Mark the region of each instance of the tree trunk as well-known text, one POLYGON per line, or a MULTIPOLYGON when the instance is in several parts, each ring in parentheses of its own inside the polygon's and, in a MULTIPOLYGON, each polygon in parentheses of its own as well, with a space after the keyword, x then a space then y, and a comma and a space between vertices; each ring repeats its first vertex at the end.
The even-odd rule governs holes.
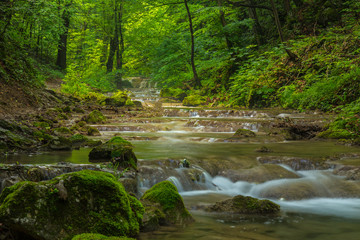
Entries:
MULTIPOLYGON (((254 20, 254 22, 253 31, 256 38, 257 44, 260 45, 264 44, 264 40, 263 35, 264 37, 263 31, 258 19, 256 9, 257 8, 251 7, 248 8, 249 17, 254 20)), ((251 0, 249 0, 248 3, 250 5, 254 5, 253 1, 251 0)))
POLYGON ((123 20, 123 0, 120 1, 120 6, 118 14, 118 22, 117 20, 118 26, 118 31, 120 39, 120 41, 117 47, 116 62, 116 69, 119 70, 116 77, 116 84, 118 89, 121 89, 122 85, 122 75, 123 61, 124 45, 123 30, 122 26, 123 20))
POLYGON ((290 0, 284 0, 284 7, 287 13, 287 14, 291 13, 291 7, 290 0))
MULTIPOLYGON (((219 12, 220 16, 220 21, 223 27, 223 28, 227 25, 224 12, 221 8, 223 5, 223 0, 218 0, 218 5, 220 8, 219 12)), ((226 32, 224 33, 226 44, 228 49, 231 49, 232 48, 232 44, 227 33, 226 32)))
MULTIPOLYGON (((284 40, 284 39, 281 27, 281 23, 280 22, 278 13, 275 5, 274 0, 270 0, 274 17, 275 18, 275 22, 278 32, 280 39, 283 44, 284 40)), ((292 61, 297 59, 297 56, 285 47, 285 50, 288 55, 292 61)))
POLYGON ((190 33, 191 37, 191 63, 193 74, 194 79, 195 87, 201 87, 201 82, 196 70, 195 61, 195 56, 194 58, 195 52, 195 47, 194 34, 192 20, 191 14, 187 3, 187 0, 184 0, 185 7, 187 11, 188 16, 190 33))
MULTIPOLYGON (((66 9, 64 9, 62 16, 62 18, 64 22, 64 26, 65 30, 60 36, 59 42, 58 45, 57 59, 56 64, 60 69, 65 70, 67 66, 66 60, 67 52, 67 43, 68 33, 70 25, 70 14, 68 10, 66 9)), ((69 5, 68 5, 64 8, 69 7, 69 5)))
POLYGON ((118 15, 118 10, 117 1, 114 1, 114 27, 114 34, 111 38, 110 43, 110 48, 107 62, 106 67, 107 65, 107 71, 108 73, 112 72, 113 68, 114 61, 114 57, 115 53, 117 54, 119 48, 118 31, 118 23, 117 19, 118 15))

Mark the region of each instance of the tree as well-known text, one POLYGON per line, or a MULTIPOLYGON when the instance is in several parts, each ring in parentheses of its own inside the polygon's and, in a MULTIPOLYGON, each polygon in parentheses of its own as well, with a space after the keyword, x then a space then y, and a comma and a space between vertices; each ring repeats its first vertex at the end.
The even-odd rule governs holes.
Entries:
POLYGON ((187 0, 184 0, 185 7, 187 12, 189 24, 189 29, 191 37, 191 64, 192 68, 195 87, 201 87, 201 82, 199 76, 198 76, 195 64, 195 46, 194 33, 192 19, 191 14, 189 9, 187 0))
POLYGON ((72 4, 72 0, 68 3, 64 3, 66 4, 62 7, 60 5, 60 0, 59 3, 59 11, 61 15, 61 19, 63 20, 63 32, 60 34, 58 46, 57 57, 56 64, 60 69, 65 70, 67 66, 66 58, 67 54, 67 43, 68 35, 70 24, 70 16, 71 18, 70 8, 72 4))

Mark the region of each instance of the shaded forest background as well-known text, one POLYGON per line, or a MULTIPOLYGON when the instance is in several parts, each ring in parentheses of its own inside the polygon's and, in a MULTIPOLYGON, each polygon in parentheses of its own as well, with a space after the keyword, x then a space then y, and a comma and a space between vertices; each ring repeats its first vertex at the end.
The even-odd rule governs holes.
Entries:
POLYGON ((150 78, 162 91, 162 97, 183 102, 188 105, 199 105, 225 107, 243 107, 252 108, 277 107, 304 110, 336 111, 340 115, 330 127, 329 137, 353 137, 360 134, 360 70, 359 66, 360 42, 360 2, 356 0, 241 0, 205 0, 201 1, 179 0, 99 0, 0 0, 0 77, 2 86, 26 89, 23 93, 31 95, 33 89, 40 89, 48 79, 63 79, 62 92, 78 97, 102 99, 104 93, 130 86, 129 77, 150 78))

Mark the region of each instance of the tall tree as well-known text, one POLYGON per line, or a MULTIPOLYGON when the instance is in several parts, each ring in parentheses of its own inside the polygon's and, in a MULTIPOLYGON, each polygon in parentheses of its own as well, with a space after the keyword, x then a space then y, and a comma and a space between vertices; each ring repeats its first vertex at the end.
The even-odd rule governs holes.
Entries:
POLYGON ((60 5, 60 0, 59 2, 59 6, 61 17, 63 21, 63 31, 60 35, 58 46, 56 64, 60 69, 65 70, 67 66, 67 45, 68 35, 70 24, 70 16, 71 16, 69 7, 70 8, 72 4, 72 1, 66 4, 62 7, 60 5))
POLYGON ((187 0, 184 0, 185 7, 187 12, 189 24, 189 29, 191 37, 191 64, 193 73, 193 77, 194 83, 196 87, 201 87, 201 82, 199 76, 198 76, 195 64, 195 47, 194 32, 192 20, 191 12, 190 12, 187 0))

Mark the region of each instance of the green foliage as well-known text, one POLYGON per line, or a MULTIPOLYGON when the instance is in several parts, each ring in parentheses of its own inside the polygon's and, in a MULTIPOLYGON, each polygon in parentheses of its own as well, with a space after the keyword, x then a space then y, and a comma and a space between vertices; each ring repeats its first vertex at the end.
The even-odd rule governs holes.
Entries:
POLYGON ((89 233, 85 233, 83 234, 77 235, 72 238, 72 240, 134 240, 133 238, 121 237, 108 237, 104 235, 100 234, 89 233))
POLYGON ((184 98, 183 103, 184 106, 193 106, 204 105, 206 103, 206 99, 202 96, 199 95, 195 93, 193 94, 192 94, 184 98))

